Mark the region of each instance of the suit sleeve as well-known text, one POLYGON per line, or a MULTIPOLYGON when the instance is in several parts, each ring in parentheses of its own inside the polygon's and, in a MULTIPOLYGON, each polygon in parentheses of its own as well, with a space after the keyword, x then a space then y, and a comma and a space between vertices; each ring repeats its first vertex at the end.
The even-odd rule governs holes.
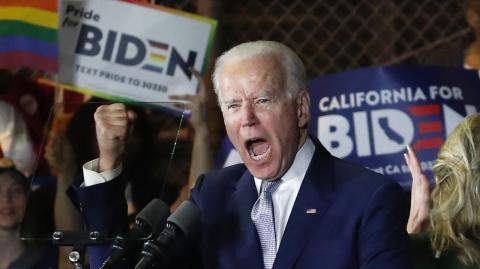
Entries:
POLYGON ((379 187, 374 193, 369 202, 361 224, 359 243, 361 269, 405 269, 412 268, 410 253, 409 238, 406 229, 406 223, 408 215, 408 206, 406 196, 400 186, 394 182, 389 182, 379 187))
MULTIPOLYGON (((122 180, 118 178, 107 182, 87 187, 82 187, 79 185, 83 182, 83 178, 78 178, 67 192, 82 214, 88 231, 99 231, 105 234, 110 238, 120 233, 125 232, 128 228, 127 206, 124 195, 124 184, 122 180)), ((109 255, 111 244, 106 243, 101 245, 92 246, 88 247, 89 253, 90 268, 99 268, 103 262, 109 255)))
POLYGON ((200 175, 195 182, 195 184, 190 193, 190 200, 195 203, 198 207, 201 207, 201 190, 202 188, 205 175, 200 175))
MULTIPOLYGON (((191 247, 189 255, 189 264, 186 268, 191 268, 200 269, 204 268, 203 259, 203 255, 205 250, 204 244, 205 246, 204 237, 203 239, 204 234, 203 215, 202 217, 200 230, 201 230, 199 237, 195 241, 191 247)), ((204 207, 202 201, 202 188, 204 183, 205 175, 201 174, 197 179, 194 186, 191 191, 190 195, 190 199, 202 212, 204 207)))

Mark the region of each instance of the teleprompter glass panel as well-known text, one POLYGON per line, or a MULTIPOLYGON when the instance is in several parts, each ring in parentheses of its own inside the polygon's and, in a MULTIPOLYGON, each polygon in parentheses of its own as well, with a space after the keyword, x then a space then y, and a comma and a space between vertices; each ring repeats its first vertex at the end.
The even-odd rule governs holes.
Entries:
MULTIPOLYGON (((84 241, 88 242, 114 239, 120 235, 125 237, 129 228, 134 225, 139 213, 153 198, 158 198, 168 207, 176 202, 182 188, 187 185, 192 143, 191 129, 187 125, 185 119, 186 114, 182 103, 142 103, 124 104, 130 116, 126 119, 122 105, 100 102, 88 102, 86 103, 58 103, 52 107, 44 137, 30 181, 30 186, 23 219, 19 232, 19 237, 25 240, 56 240, 62 245, 68 245, 84 241), (109 150, 122 153, 117 166, 122 168, 119 176, 102 185, 85 186, 83 170, 84 164, 98 158, 99 152, 97 134, 114 141, 116 146, 109 150), (110 118, 103 118, 108 123, 103 130, 97 130, 94 114, 101 106, 115 111, 110 118), (103 217, 110 218, 114 213, 119 217, 99 230, 97 221, 103 217), (83 215, 99 214, 87 223, 83 215), (120 126, 128 119, 128 128, 120 126)), ((157 232, 163 227, 157 227, 161 221, 151 219, 154 214, 140 216, 154 222, 151 232, 157 232)), ((151 236, 149 231, 131 240, 151 236)), ((96 169, 95 164, 89 163, 91 169, 96 169)))

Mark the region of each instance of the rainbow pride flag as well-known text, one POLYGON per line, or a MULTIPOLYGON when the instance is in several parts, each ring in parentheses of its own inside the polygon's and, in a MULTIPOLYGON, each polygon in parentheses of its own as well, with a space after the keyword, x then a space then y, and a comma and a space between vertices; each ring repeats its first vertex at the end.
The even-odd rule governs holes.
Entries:
POLYGON ((17 68, 24 67, 51 72, 58 72, 58 16, 57 9, 58 5, 57 0, 0 0, 0 68, 17 68))

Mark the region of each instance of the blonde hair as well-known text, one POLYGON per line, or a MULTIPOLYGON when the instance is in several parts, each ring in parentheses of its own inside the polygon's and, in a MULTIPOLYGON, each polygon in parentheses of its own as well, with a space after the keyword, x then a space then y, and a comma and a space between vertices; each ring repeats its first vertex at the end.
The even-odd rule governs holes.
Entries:
POLYGON ((433 172, 437 178, 437 185, 432 193, 431 200, 432 211, 430 216, 431 224, 430 236, 433 250, 439 255, 444 252, 451 251, 466 265, 480 264, 480 113, 466 117, 449 136, 440 150, 437 160, 433 168, 433 172))

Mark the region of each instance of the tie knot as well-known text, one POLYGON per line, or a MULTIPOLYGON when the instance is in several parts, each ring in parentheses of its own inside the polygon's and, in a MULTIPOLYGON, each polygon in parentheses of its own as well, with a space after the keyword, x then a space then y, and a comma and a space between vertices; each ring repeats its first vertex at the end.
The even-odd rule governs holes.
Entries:
POLYGON ((261 188, 261 192, 265 192, 269 194, 271 194, 275 192, 281 182, 281 179, 275 179, 277 180, 266 181, 262 181, 261 188))

